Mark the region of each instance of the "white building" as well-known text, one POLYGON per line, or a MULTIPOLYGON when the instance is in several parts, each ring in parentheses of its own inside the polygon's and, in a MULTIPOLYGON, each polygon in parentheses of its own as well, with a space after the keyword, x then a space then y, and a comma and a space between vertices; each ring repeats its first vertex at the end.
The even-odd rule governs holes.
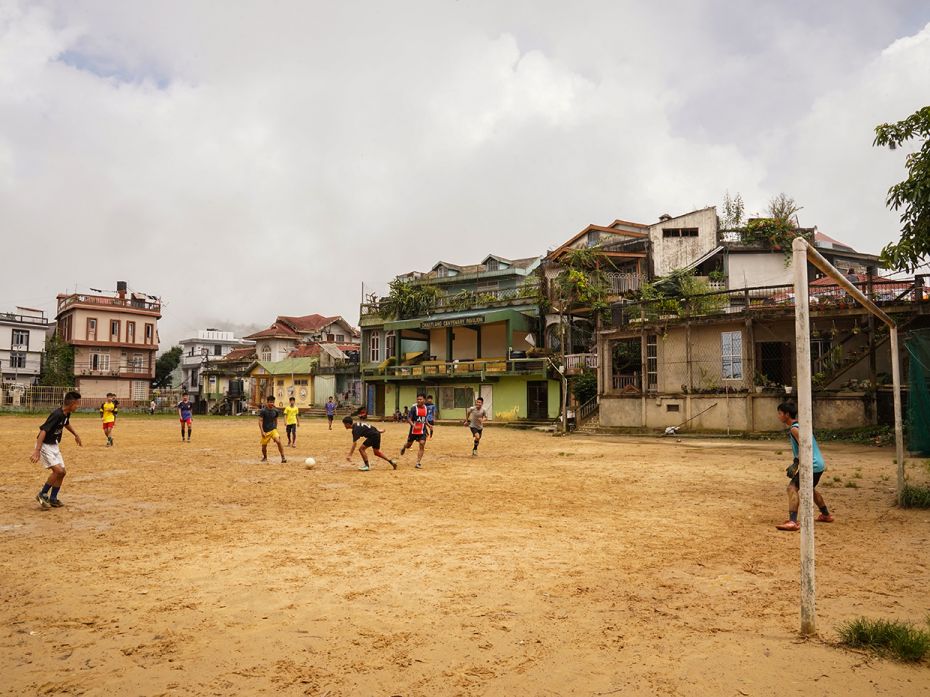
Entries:
POLYGON ((36 382, 41 370, 41 364, 49 323, 42 310, 22 307, 17 307, 14 313, 0 313, 0 378, 5 382, 32 384, 36 382))
POLYGON ((254 342, 248 340, 235 338, 233 332, 217 330, 213 328, 199 330, 196 337, 183 340, 178 343, 182 348, 182 353, 180 365, 181 375, 181 384, 193 393, 209 391, 208 387, 201 390, 200 372, 205 368, 224 357, 235 349, 254 346, 254 342))

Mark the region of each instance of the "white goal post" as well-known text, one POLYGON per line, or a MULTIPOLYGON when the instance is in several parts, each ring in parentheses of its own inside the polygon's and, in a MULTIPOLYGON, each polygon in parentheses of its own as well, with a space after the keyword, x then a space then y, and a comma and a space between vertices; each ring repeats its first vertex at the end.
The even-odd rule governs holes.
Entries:
POLYGON ((798 401, 800 478, 800 497, 799 520, 801 527, 800 537, 801 577, 801 633, 806 636, 816 634, 815 589, 815 562, 813 500, 812 394, 811 377, 809 294, 807 262, 832 279, 860 304, 889 327, 893 391, 895 438, 897 461, 897 500, 900 505, 904 487, 904 457, 898 336, 895 322, 830 263, 805 238, 797 237, 792 242, 795 298, 796 367, 797 373, 798 401))

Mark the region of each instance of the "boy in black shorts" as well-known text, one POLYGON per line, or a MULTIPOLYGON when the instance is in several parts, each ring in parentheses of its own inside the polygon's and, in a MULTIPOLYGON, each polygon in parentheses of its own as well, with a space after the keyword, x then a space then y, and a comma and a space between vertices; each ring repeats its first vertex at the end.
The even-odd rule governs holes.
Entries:
POLYGON ((66 473, 63 459, 60 452, 59 444, 65 429, 72 433, 78 446, 82 445, 81 439, 69 423, 70 416, 79 406, 81 396, 78 392, 72 391, 65 395, 62 406, 52 412, 40 428, 30 460, 35 464, 41 459, 44 467, 49 470, 48 480, 35 498, 43 509, 63 506, 57 497, 66 473))
POLYGON ((477 397, 474 406, 467 409, 464 424, 469 426, 473 439, 473 444, 472 457, 477 456, 477 452, 483 432, 483 426, 488 414, 483 407, 483 397, 477 397))
POLYGON ((416 404, 412 405, 408 414, 408 421, 410 427, 407 441, 401 450, 401 456, 405 454, 406 450, 412 448, 415 442, 419 444, 416 466, 417 470, 422 468, 422 459, 428 434, 428 411, 425 402, 425 395, 421 393, 416 396, 416 404))
POLYGON ((393 469, 397 469, 396 462, 390 459, 380 450, 381 436, 384 431, 364 422, 353 424, 352 417, 346 416, 343 420, 344 428, 351 429, 353 443, 346 459, 351 462, 352 455, 359 440, 365 439, 358 448, 364 464, 357 469, 361 471, 370 471, 370 465, 367 455, 367 448, 371 447, 376 456, 389 462, 393 469))

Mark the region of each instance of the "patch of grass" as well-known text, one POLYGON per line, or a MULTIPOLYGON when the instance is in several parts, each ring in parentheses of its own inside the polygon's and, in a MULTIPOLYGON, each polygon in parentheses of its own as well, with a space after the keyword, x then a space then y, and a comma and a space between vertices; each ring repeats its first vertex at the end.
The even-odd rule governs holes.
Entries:
POLYGON ((864 427, 841 429, 814 429, 815 436, 819 442, 828 441, 838 441, 879 446, 887 445, 894 442, 894 429, 889 426, 868 426, 864 427))
POLYGON ((850 480, 846 482, 844 486, 847 488, 858 488, 858 484, 855 482, 850 480))
POLYGON ((865 648, 881 655, 886 655, 905 662, 918 662, 930 653, 930 632, 919 628, 910 623, 893 620, 876 620, 860 617, 842 625, 837 629, 842 643, 853 648, 865 648))
POLYGON ((862 476, 862 472, 857 470, 853 475, 853 478, 858 479, 862 479, 863 475, 862 476))
POLYGON ((901 499, 901 505, 905 508, 921 508, 925 509, 930 508, 930 487, 924 486, 905 485, 901 499))
POLYGON ((832 478, 833 482, 839 483, 842 482, 842 478, 839 476, 833 476, 832 478))

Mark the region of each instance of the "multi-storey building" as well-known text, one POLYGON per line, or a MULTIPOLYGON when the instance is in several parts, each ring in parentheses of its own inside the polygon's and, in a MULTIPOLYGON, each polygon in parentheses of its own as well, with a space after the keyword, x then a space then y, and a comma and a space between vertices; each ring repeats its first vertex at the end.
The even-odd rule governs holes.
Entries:
POLYGON ((161 315, 161 302, 146 294, 128 293, 126 281, 119 281, 115 295, 99 294, 58 294, 57 299, 57 334, 74 348, 74 367, 76 388, 87 398, 102 397, 112 391, 121 400, 147 401, 150 393, 150 384, 155 374, 155 361, 158 344, 157 322, 161 315))
POLYGON ((254 346, 254 342, 235 338, 233 332, 218 330, 213 328, 199 330, 196 337, 182 340, 178 343, 182 348, 180 367, 182 372, 181 385, 193 393, 204 394, 208 392, 215 392, 216 384, 202 384, 201 373, 214 363, 228 355, 232 350, 242 348, 250 348, 254 346))
POLYGON ((35 383, 41 371, 42 359, 49 324, 42 310, 22 307, 16 307, 13 313, 0 312, 0 382, 9 382, 21 384, 31 384, 35 383))
POLYGON ((397 277, 415 287, 427 285, 436 288, 430 307, 415 316, 391 316, 390 302, 374 300, 362 304, 360 321, 362 332, 361 362, 366 404, 370 414, 383 416, 392 414, 413 403, 418 392, 433 394, 441 418, 463 418, 466 408, 480 395, 492 420, 552 420, 560 414, 560 383, 547 356, 531 355, 541 339, 539 257, 512 260, 489 254, 481 263, 464 266, 439 261, 428 273, 413 272, 397 277))
POLYGON ((358 345, 360 341, 360 333, 340 316, 324 316, 317 314, 302 316, 278 316, 270 327, 247 336, 243 339, 254 341, 258 360, 268 363, 283 360, 302 343, 311 342, 323 342, 341 345, 358 345))

